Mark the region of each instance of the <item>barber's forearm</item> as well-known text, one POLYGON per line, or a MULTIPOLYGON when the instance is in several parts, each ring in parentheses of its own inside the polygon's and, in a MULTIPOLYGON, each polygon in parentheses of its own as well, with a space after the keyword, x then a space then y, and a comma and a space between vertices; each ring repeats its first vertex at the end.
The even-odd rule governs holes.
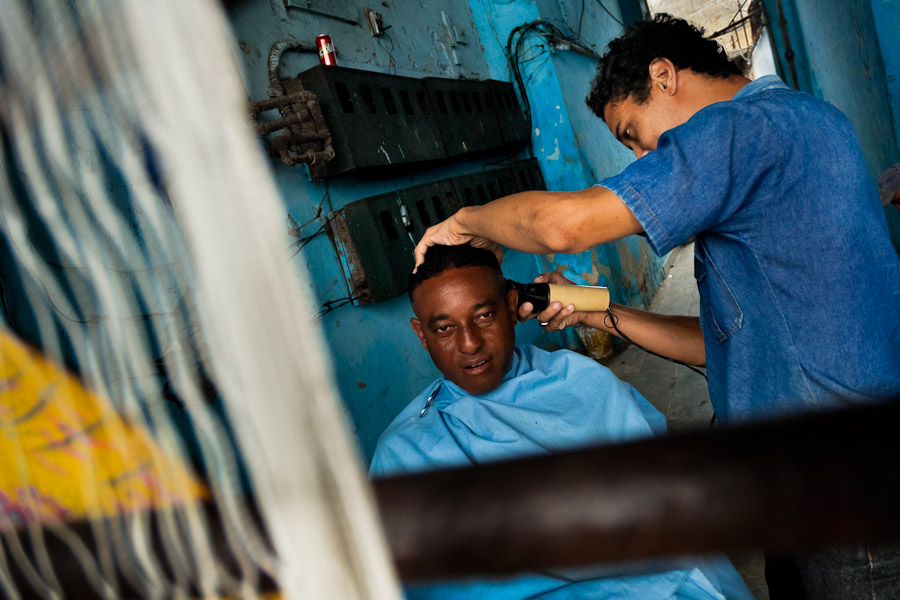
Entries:
POLYGON ((466 233, 491 240, 502 245, 519 251, 537 254, 560 252, 560 245, 553 235, 553 228, 545 223, 549 218, 547 207, 557 193, 553 192, 525 192, 501 198, 484 205, 462 208, 456 215, 459 222, 466 233))
POLYGON ((488 239, 510 248, 529 253, 567 253, 584 251, 598 244, 614 240, 641 231, 640 225, 618 197, 604 188, 596 187, 574 192, 550 192, 530 191, 503 197, 481 206, 463 208, 456 215, 466 233, 488 239))
MULTIPOLYGON (((612 303, 611 308, 617 319, 618 328, 634 342, 661 355, 694 365, 705 365, 705 351, 703 334, 697 317, 661 315, 612 303)), ((613 327, 607 325, 610 321, 605 312, 585 313, 584 324, 620 337, 613 327)))

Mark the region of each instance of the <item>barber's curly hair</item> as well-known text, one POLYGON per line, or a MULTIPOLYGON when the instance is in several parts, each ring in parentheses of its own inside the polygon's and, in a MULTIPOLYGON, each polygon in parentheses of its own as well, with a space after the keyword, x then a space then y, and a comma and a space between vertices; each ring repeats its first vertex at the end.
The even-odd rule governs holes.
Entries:
POLYGON ((481 248, 476 248, 468 244, 452 246, 435 245, 428 248, 423 263, 419 265, 417 271, 408 276, 408 293, 411 303, 415 291, 423 282, 438 276, 449 270, 466 267, 484 266, 494 270, 497 281, 498 289, 505 293, 505 279, 496 256, 491 251, 481 248))
POLYGON ((722 47, 714 40, 704 38, 702 29, 698 29, 686 21, 661 12, 651 20, 640 21, 629 27, 623 35, 609 43, 607 51, 601 58, 586 103, 594 114, 604 120, 604 108, 611 102, 619 102, 631 97, 638 105, 646 102, 650 94, 649 64, 657 58, 667 58, 679 69, 690 69, 695 72, 722 78, 742 74, 738 66, 730 60, 722 47))

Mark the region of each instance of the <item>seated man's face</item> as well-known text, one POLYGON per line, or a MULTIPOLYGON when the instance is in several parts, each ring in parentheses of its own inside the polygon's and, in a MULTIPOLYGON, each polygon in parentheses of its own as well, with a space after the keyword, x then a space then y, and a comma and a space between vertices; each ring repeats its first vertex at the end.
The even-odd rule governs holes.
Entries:
POLYGON ((411 319, 411 324, 434 363, 445 377, 472 395, 481 395, 498 387, 507 372, 515 345, 516 306, 517 296, 515 290, 505 294, 499 289, 496 272, 487 267, 476 266, 452 269, 422 283, 414 292, 412 305, 417 318, 411 319))

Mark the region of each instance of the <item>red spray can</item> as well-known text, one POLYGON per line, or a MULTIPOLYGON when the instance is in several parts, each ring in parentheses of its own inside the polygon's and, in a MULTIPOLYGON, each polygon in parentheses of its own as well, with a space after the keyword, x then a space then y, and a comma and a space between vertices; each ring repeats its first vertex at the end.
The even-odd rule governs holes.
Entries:
POLYGON ((316 37, 315 41, 318 52, 320 63, 323 65, 332 66, 336 66, 337 64, 335 49, 330 36, 326 34, 321 34, 316 37))

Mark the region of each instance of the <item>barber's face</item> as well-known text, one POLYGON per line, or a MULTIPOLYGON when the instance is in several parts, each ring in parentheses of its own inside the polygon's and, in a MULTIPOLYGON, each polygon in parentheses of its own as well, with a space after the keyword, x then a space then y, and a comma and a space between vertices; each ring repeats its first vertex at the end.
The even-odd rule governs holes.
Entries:
POLYGON ((610 130, 619 141, 635 154, 636 158, 640 158, 649 152, 656 149, 659 138, 664 132, 681 124, 674 116, 664 100, 655 98, 651 90, 651 96, 644 104, 637 104, 631 96, 620 102, 607 104, 604 110, 605 120, 610 130))
POLYGON ((514 290, 505 295, 498 289, 494 272, 487 267, 465 267, 450 270, 421 284, 414 293, 413 308, 417 318, 411 319, 411 324, 434 363, 445 377, 472 395, 481 395, 498 387, 508 370, 515 344, 516 307, 517 295, 514 290))
POLYGON ((687 83, 669 59, 659 58, 652 61, 648 68, 649 96, 645 102, 638 104, 633 95, 620 102, 610 103, 604 107, 604 118, 610 130, 619 141, 634 153, 638 159, 657 148, 658 140, 663 133, 682 124, 692 116, 694 110, 685 99, 691 95, 684 91, 687 83))

